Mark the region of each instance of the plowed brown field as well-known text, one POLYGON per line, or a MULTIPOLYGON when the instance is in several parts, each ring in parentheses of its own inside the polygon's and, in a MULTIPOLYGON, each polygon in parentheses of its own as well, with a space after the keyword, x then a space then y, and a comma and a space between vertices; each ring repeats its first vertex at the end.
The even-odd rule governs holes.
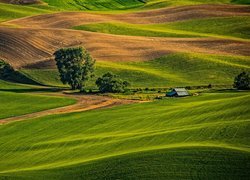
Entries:
POLYGON ((173 52, 192 52, 214 54, 250 55, 250 42, 246 41, 229 40, 210 38, 159 38, 128 36, 114 35, 90 32, 72 30, 66 29, 74 26, 87 23, 110 21, 114 20, 124 22, 143 24, 152 23, 159 23, 177 21, 195 18, 199 18, 223 16, 243 16, 250 15, 250 10, 249 6, 215 5, 199 5, 197 6, 189 6, 170 8, 166 8, 136 13, 118 14, 109 15, 107 14, 95 14, 83 12, 67 12, 36 16, 18 19, 2 23, 3 28, 0 28, 0 37, 1 41, 0 46, 0 57, 10 63, 16 68, 26 67, 41 68, 55 68, 54 62, 50 60, 54 51, 59 48, 63 47, 76 46, 81 45, 87 48, 96 60, 117 61, 141 61, 153 59, 173 52), (14 25, 20 28, 10 28, 5 26, 14 25))

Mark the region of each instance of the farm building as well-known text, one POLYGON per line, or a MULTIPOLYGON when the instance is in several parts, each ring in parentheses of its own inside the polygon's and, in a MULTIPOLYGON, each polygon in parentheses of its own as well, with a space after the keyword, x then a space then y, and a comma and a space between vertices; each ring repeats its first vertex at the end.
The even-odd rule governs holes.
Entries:
POLYGON ((184 88, 175 88, 173 89, 172 90, 172 91, 167 93, 166 96, 171 97, 180 97, 189 96, 189 95, 188 91, 184 88))

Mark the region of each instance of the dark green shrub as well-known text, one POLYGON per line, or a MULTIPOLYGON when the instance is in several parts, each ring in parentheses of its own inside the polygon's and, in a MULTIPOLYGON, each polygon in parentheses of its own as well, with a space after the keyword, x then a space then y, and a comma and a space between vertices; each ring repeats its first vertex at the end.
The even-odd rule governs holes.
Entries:
POLYGON ((13 68, 12 69, 11 65, 7 63, 2 60, 0 60, 0 78, 3 79, 7 79, 15 72, 13 68))
POLYGON ((98 87, 100 92, 104 93, 109 92, 116 93, 120 92, 124 92, 129 85, 130 84, 126 81, 120 80, 122 79, 117 78, 117 76, 109 72, 100 77, 96 80, 96 84, 98 87))
POLYGON ((233 86, 235 87, 233 88, 236 88, 240 90, 249 90, 250 88, 250 79, 249 75, 245 72, 240 73, 238 76, 235 77, 233 86))

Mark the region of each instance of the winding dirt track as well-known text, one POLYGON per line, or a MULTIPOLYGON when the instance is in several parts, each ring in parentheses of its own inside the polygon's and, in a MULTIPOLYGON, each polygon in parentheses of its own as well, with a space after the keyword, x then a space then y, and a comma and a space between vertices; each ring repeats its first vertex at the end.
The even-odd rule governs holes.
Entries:
POLYGON ((154 59, 175 52, 187 52, 228 55, 250 55, 250 42, 246 41, 227 40, 211 38, 162 38, 127 36, 115 35, 91 32, 71 30, 66 28, 82 24, 89 23, 112 21, 128 22, 138 24, 160 23, 177 21, 189 19, 211 17, 238 16, 250 16, 250 6, 222 5, 198 5, 196 6, 187 6, 170 8, 166 8, 136 13, 120 14, 109 15, 107 14, 95 14, 83 12, 67 12, 43 15, 36 16, 18 19, 10 21, 0 24, 0 52, 0 57, 8 62, 16 68, 55 68, 54 61, 51 60, 53 52, 58 49, 64 47, 76 46, 80 45, 86 47, 96 60, 111 61, 141 61, 154 59), (19 26, 19 28, 8 28, 9 25, 19 26))
POLYGON ((0 125, 6 124, 11 122, 27 120, 27 119, 36 118, 49 115, 62 114, 76 112, 81 112, 95 109, 106 108, 120 105, 124 104, 128 104, 138 102, 140 101, 121 99, 119 99, 111 98, 106 96, 88 95, 79 95, 60 93, 46 93, 46 95, 55 96, 66 97, 76 99, 77 101, 75 104, 67 106, 56 108, 28 114, 4 119, 0 119, 0 125))

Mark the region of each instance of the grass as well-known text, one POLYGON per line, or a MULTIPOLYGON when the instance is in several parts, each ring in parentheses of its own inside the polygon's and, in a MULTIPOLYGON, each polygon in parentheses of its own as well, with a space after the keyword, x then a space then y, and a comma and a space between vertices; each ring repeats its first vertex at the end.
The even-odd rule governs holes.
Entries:
POLYGON ((28 6, 22 5, 16 5, 10 4, 0 3, 0 22, 23 17, 36 15, 41 14, 51 13, 55 10, 54 9, 46 6, 38 5, 28 6))
POLYGON ((248 0, 232 0, 199 0, 149 0, 145 1, 139 0, 128 0, 124 1, 118 0, 94 0, 96 1, 82 0, 78 1, 74 0, 42 0, 47 3, 48 3, 49 6, 58 7, 62 9, 71 10, 92 10, 103 11, 118 10, 145 9, 152 9, 165 7, 172 6, 191 5, 204 4, 228 4, 232 3, 237 4, 249 4, 248 0))
POLYGON ((41 84, 43 84, 49 86, 65 87, 61 81, 60 80, 59 74, 57 70, 53 69, 25 69, 21 70, 21 72, 29 77, 33 80, 41 84))
POLYGON ((59 178, 66 179, 70 177, 78 178, 97 179, 101 177, 110 178, 134 179, 146 177, 163 179, 167 178, 176 179, 187 177, 195 179, 204 178, 248 177, 250 153, 249 146, 249 122, 250 114, 248 103, 250 99, 250 92, 218 92, 216 93, 207 93, 200 96, 176 99, 174 98, 148 103, 129 105, 108 109, 62 115, 54 115, 26 121, 13 123, 0 126, 0 153, 1 159, 0 176, 4 177, 21 178, 27 179, 35 177, 39 179, 45 178, 59 178))
POLYGON ((33 86, 24 84, 19 84, 12 82, 8 82, 0 79, 0 91, 4 91, 5 89, 5 91, 9 90, 22 89, 28 89, 35 88, 33 89, 37 88, 37 86, 33 86))
POLYGON ((133 11, 137 11, 149 9, 154 9, 172 6, 192 5, 203 4, 223 4, 223 3, 227 4, 231 3, 236 4, 249 4, 249 0, 205 0, 207 1, 201 0, 150 0, 145 3, 140 0, 128 0, 124 1, 118 0, 97 0, 93 1, 85 0, 43 0, 47 4, 38 5, 40 4, 30 5, 17 5, 2 3, 0 3, 0 22, 18 18, 35 15, 55 12, 62 11, 105 11, 110 13, 114 13, 114 11, 119 10, 123 10, 124 12, 133 11))
POLYGON ((144 9, 151 9, 167 7, 172 6, 180 6, 191 5, 208 4, 249 4, 249 1, 247 0, 150 0, 145 4, 144 9))
POLYGON ((68 105, 75 103, 75 99, 57 97, 35 94, 29 94, 32 92, 41 92, 45 93, 47 91, 52 91, 52 89, 49 89, 44 87, 31 85, 19 84, 0 80, 0 97, 1 101, 0 106, 0 119, 2 119, 17 116, 31 113, 45 110, 68 105), (22 93, 25 92, 27 93, 22 93))
MULTIPOLYGON (((247 179, 250 175, 250 141, 249 131, 250 123, 249 92, 229 91, 215 91, 211 93, 203 93, 198 96, 183 98, 166 98, 162 100, 146 103, 119 106, 114 108, 94 110, 85 112, 46 116, 29 120, 0 125, 0 179, 168 179, 247 179)), ((250 72, 249 56, 231 56, 200 54, 176 53, 149 61, 141 62, 116 62, 98 61, 96 67, 96 78, 107 72, 112 72, 131 83, 131 88, 160 88, 180 86, 195 86, 213 84, 231 85, 235 76, 243 71, 250 72)), ((75 27, 75 29, 106 33, 137 36, 174 37, 190 38, 195 37, 210 37, 237 40, 248 41, 250 24, 248 17, 226 17, 198 20, 191 20, 164 24, 136 25, 116 22, 98 23, 75 27)), ((184 5, 234 3, 250 4, 247 0, 148 0, 146 4, 138 0, 123 1, 119 0, 44 0, 49 5, 38 5, 20 6, 0 3, 0 22, 23 17, 62 11, 104 11, 108 13, 134 11, 184 5)), ((9 117, 16 116, 72 104, 75 100, 50 96, 46 94, 51 88, 13 83, 0 80, 0 119, 9 117), (32 93, 37 91, 44 95, 32 93)), ((51 86, 64 87, 60 82, 57 70, 53 69, 36 70, 32 69, 24 69, 20 72, 38 83, 51 86)), ((118 94, 112 96, 123 98, 127 97, 144 99, 148 99, 156 95, 149 92, 134 95, 118 94)), ((88 85, 94 87, 94 80, 88 85)))
MULTIPOLYGON (((128 62, 124 63, 120 62, 116 63, 117 62, 98 61, 96 65, 96 78, 107 72, 112 72, 121 78, 131 83, 131 88, 147 88, 182 86, 195 86, 212 84, 231 85, 233 82, 234 77, 243 71, 250 71, 249 57, 241 56, 227 56, 211 55, 199 54, 177 53, 176 54, 172 54, 154 60, 142 62, 128 62)), ((30 76, 33 80, 48 85, 61 86, 57 70, 21 70, 30 76)), ((94 87, 94 80, 88 85, 94 87)))
POLYGON ((200 36, 194 33, 190 33, 188 32, 175 30, 175 31, 165 28, 157 28, 157 25, 138 25, 123 23, 119 23, 116 22, 112 23, 92 23, 90 24, 73 27, 73 29, 80 30, 82 30, 94 32, 98 32, 112 34, 123 35, 138 36, 159 37, 200 37, 200 36))
POLYGON ((95 23, 73 27, 73 29, 80 30, 90 31, 95 32, 99 32, 111 34, 125 35, 136 36, 163 37, 212 37, 228 39, 232 39, 236 38, 243 39, 249 39, 250 37, 249 31, 250 27, 250 21, 248 17, 222 17, 218 18, 214 18, 202 19, 190 20, 178 22, 164 24, 142 25, 129 24, 116 22, 110 23, 95 23))
POLYGON ((246 39, 250 39, 250 35, 249 31, 250 27, 250 22, 249 17, 227 17, 223 18, 219 17, 221 18, 214 18, 199 20, 191 20, 180 22, 171 23, 165 26, 172 29, 181 30, 191 32, 206 34, 212 35, 216 35, 231 37, 241 38, 246 39))
POLYGON ((0 119, 22 115, 40 111, 54 108, 69 105, 75 103, 75 100, 67 98, 56 97, 43 95, 24 94, 7 92, 2 92, 0 91, 1 100, 0 109, 1 113, 0 114, 0 119))
POLYGON ((128 0, 124 1, 116 0, 98 0, 94 1, 84 0, 79 1, 71 0, 43 0, 51 6, 53 6, 58 7, 62 9, 73 10, 99 10, 97 11, 104 10, 121 10, 135 8, 143 5, 144 4, 142 1, 138 0, 128 0))

